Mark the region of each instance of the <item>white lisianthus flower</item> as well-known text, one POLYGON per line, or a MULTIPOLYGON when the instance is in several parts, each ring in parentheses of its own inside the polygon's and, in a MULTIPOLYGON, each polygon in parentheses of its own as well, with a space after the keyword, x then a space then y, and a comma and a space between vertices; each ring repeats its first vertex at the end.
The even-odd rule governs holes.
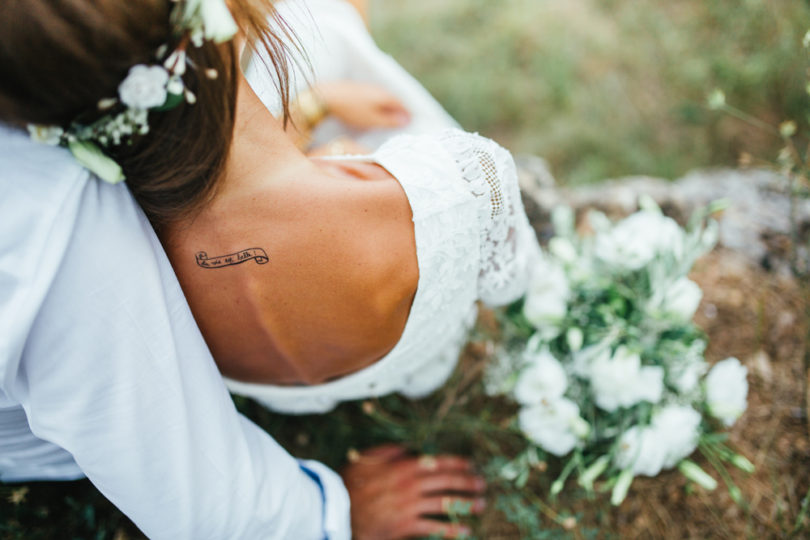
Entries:
POLYGON ((520 411, 518 417, 519 426, 527 438, 549 452, 560 457, 567 454, 588 434, 590 427, 585 420, 581 418, 579 408, 574 402, 566 398, 560 398, 524 407, 520 411))
POLYGON ((641 360, 639 354, 631 353, 625 346, 619 346, 612 356, 601 355, 594 359, 590 366, 590 379, 596 405, 610 413, 620 407, 627 407, 642 401, 647 401, 653 403, 660 401, 663 391, 664 369, 658 366, 641 366, 641 360))
POLYGON ((738 359, 730 357, 714 365, 705 379, 707 403, 710 413, 723 422, 727 426, 731 426, 747 408, 748 383, 746 378, 747 374, 747 368, 741 365, 738 359))
POLYGON ((682 394, 688 393, 695 389, 698 385, 701 377, 705 374, 708 368, 708 364, 702 360, 696 360, 680 366, 677 366, 670 369, 668 374, 670 383, 682 394))
POLYGON ((675 221, 656 211, 642 210, 631 215, 617 224, 611 229, 597 234, 594 247, 597 258, 614 267, 626 270, 637 270, 646 265, 659 253, 671 253, 677 260, 681 257, 683 249, 684 233, 675 221))
POLYGON ((169 80, 169 74, 163 66, 148 66, 141 64, 131 67, 127 76, 118 88, 119 97, 124 104, 131 108, 143 110, 161 106, 165 103, 167 95, 167 84, 169 80))
POLYGON ((27 128, 31 139, 39 143, 47 145, 56 146, 60 144, 62 135, 64 134, 64 130, 60 127, 56 126, 52 126, 29 124, 28 123, 27 128))
POLYGON ((696 449, 700 433, 699 429, 701 421, 701 415, 690 406, 672 404, 665 407, 654 415, 652 421, 653 430, 657 433, 661 444, 665 450, 665 457, 662 466, 666 469, 674 467, 683 459, 687 457, 696 449))
POLYGON ((697 309, 702 297, 702 292, 699 286, 694 282, 685 277, 681 277, 669 286, 658 308, 663 314, 681 322, 686 322, 691 321, 697 309))
POLYGON ((618 450, 614 457, 614 463, 620 470, 631 469, 634 475, 656 476, 663 469, 667 454, 667 450, 665 444, 657 430, 650 426, 633 426, 620 436, 618 450))
POLYGON ((230 40, 237 33, 238 28, 236 23, 224 0, 202 0, 201 5, 201 16, 203 20, 205 38, 212 40, 216 43, 221 43, 230 40))
POLYGON ((575 352, 573 355, 573 361, 571 364, 571 369, 573 373, 583 378, 589 378, 591 373, 592 365, 598 361, 605 362, 610 360, 611 353, 609 345, 602 342, 600 342, 575 352))
POLYGON ((521 373, 514 390, 515 400, 524 405, 537 404, 544 400, 552 401, 563 396, 568 386, 567 376, 561 364, 548 350, 547 348, 530 356, 528 365, 521 373))
POLYGON ((549 250, 556 258, 565 263, 570 264, 574 263, 577 258, 577 251, 571 241, 566 238, 560 237, 554 237, 549 242, 549 250))
POLYGON ((523 310, 523 314, 532 325, 536 327, 544 338, 549 339, 558 335, 560 330, 559 325, 567 313, 570 290, 567 278, 561 266, 555 262, 546 258, 535 268, 526 297, 523 310))

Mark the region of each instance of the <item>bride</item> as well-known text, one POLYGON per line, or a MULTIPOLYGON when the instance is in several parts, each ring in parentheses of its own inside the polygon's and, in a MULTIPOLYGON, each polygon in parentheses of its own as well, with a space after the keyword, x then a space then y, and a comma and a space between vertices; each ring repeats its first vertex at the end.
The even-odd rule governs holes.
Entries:
MULTIPOLYGON (((107 65, 82 50, 78 54, 82 84, 70 83, 50 109, 34 106, 36 94, 5 121, 57 125, 53 128, 32 128, 36 136, 68 146, 79 161, 110 181, 126 178, 127 185, 156 229, 200 329, 232 391, 253 397, 275 410, 296 413, 328 411, 340 401, 397 392, 420 398, 441 385, 452 371, 479 301, 494 305, 510 302, 523 293, 538 246, 522 207, 511 155, 489 139, 455 130, 393 138, 369 155, 311 160, 297 148, 239 71, 235 46, 206 19, 206 40, 198 47, 194 34, 172 35, 166 3, 155 1, 118 15, 122 32, 104 37, 119 55, 107 65), (111 122, 107 110, 122 111, 111 122), (76 130, 79 121, 93 129, 76 130)), ((344 476, 352 498, 352 520, 357 538, 388 538, 461 532, 426 516, 447 513, 448 493, 481 507, 482 484, 462 459, 448 457, 428 465, 389 447, 370 451, 368 461, 350 466, 344 476)), ((261 0, 238 0, 230 4, 234 18, 248 41, 273 67, 285 102, 287 74, 282 25, 265 26, 273 7, 261 0)), ((216 14, 229 23, 229 14, 216 14)))

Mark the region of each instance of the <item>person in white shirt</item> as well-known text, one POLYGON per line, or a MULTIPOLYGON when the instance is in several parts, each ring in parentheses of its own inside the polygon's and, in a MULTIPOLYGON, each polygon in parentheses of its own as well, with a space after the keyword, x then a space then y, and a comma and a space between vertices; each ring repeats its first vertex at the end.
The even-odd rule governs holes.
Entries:
MULTIPOLYGON (((229 10, 222 0, 185 0, 137 4, 83 0, 30 0, 4 4, 0 11, 0 135, 0 206, 4 214, 0 245, 0 481, 88 478, 151 538, 349 538, 349 498, 340 478, 319 463, 295 461, 258 427, 237 414, 153 227, 161 234, 180 219, 190 219, 217 191, 215 184, 227 173, 235 127, 239 133, 236 91, 244 92, 230 39, 238 28, 264 45, 284 89, 283 49, 265 23, 273 8, 268 0, 232 0, 229 10), (26 126, 35 140, 65 149, 35 145, 23 135, 26 126)), ((483 485, 463 459, 448 456, 426 461, 404 455, 398 447, 384 447, 365 454, 344 473, 353 500, 352 519, 357 538, 399 538, 422 534, 460 535, 465 529, 423 516, 446 513, 451 491, 481 510, 483 485)), ((285 146, 261 148, 264 162, 284 157, 285 146)), ((263 265, 261 249, 237 253, 263 265)), ((203 266, 220 264, 214 252, 199 259, 203 266)), ((396 195, 394 178, 386 179, 387 193, 396 195)), ((272 133, 287 137, 268 121, 272 133)))
POLYGON ((349 539, 349 499, 340 477, 319 463, 294 461, 268 434, 236 412, 154 231, 123 184, 104 184, 76 163, 65 150, 38 145, 16 130, 0 129, 0 329, 0 481, 70 480, 86 476, 150 538, 182 539, 271 538, 349 539))

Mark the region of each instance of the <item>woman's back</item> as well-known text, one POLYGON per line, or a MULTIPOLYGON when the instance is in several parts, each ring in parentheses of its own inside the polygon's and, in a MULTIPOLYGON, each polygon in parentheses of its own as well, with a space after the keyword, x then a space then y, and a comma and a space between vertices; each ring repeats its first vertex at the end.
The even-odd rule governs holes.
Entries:
MULTIPOLYGON (((257 164, 247 175, 227 177, 214 200, 193 219, 170 228, 163 241, 194 313, 224 375, 240 380, 282 384, 315 384, 359 369, 382 357, 395 344, 403 330, 417 284, 418 274, 410 207, 399 183, 380 167, 364 163, 346 164, 302 160, 291 167, 274 163, 257 164), (254 257, 240 263, 238 253, 251 248, 258 248, 245 257, 254 257), (228 254, 238 254, 231 260, 220 259, 215 266, 206 261, 228 254), (203 251, 207 260, 197 256, 203 251)), ((256 164, 255 155, 243 158, 256 164)))
POLYGON ((529 269, 539 247, 522 208, 514 165, 510 154, 488 139, 454 130, 428 136, 397 136, 371 156, 312 162, 294 148, 280 126, 244 81, 240 85, 235 132, 224 175, 212 200, 196 216, 168 227, 161 237, 197 321, 224 375, 233 379, 230 390, 256 397, 272 408, 292 412, 327 411, 339 401, 399 391, 412 396, 423 395, 442 384, 455 364, 478 299, 497 304, 512 301, 526 290, 529 269))

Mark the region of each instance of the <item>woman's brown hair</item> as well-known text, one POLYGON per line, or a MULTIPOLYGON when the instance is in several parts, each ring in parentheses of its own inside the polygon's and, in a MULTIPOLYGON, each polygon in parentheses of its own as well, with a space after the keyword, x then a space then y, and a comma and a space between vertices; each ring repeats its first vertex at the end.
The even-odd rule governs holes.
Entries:
MULTIPOLYGON (((154 63, 156 51, 164 42, 175 48, 182 37, 175 35, 169 21, 171 0, 1 0, 0 5, 0 122, 22 127, 29 123, 66 126, 79 119, 93 121, 100 99, 117 95, 117 87, 133 65, 154 63)), ((239 63, 233 41, 218 45, 207 41, 202 47, 188 47, 187 54, 196 69, 188 69, 183 82, 198 97, 195 105, 184 104, 169 111, 149 113, 149 134, 134 137, 120 145, 104 148, 122 167, 130 190, 155 227, 184 217, 211 197, 226 160, 233 132, 239 63), (209 68, 216 69, 218 76, 212 79, 204 75, 209 68)), ((286 52, 291 36, 283 22, 277 18, 271 0, 228 0, 231 11, 250 47, 266 49, 286 111, 288 94, 286 52)))

